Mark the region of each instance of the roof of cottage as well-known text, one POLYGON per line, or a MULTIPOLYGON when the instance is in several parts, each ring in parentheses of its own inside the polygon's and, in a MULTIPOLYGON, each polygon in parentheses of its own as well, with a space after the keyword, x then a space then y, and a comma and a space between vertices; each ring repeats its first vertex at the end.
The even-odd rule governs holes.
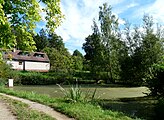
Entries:
POLYGON ((50 61, 46 53, 40 52, 31 52, 25 51, 25 52, 20 50, 16 50, 14 51, 15 50, 8 52, 3 52, 3 55, 4 59, 10 59, 18 61, 28 61, 43 62, 50 62, 50 61))

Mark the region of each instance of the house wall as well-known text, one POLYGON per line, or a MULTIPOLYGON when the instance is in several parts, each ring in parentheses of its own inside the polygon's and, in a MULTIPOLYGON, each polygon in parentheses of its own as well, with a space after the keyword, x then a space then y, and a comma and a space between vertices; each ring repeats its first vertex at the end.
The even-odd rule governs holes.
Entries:
POLYGON ((25 61, 25 70, 29 70, 42 71, 48 71, 50 68, 50 64, 49 63, 41 62, 33 62, 25 61))
POLYGON ((41 71, 45 72, 49 70, 50 68, 50 63, 41 62, 37 62, 25 61, 23 63, 23 60, 21 65, 21 61, 7 61, 8 64, 11 64, 13 69, 20 70, 35 71, 41 71), (23 67, 24 65, 25 67, 26 68, 23 67))
POLYGON ((7 64, 11 64, 13 69, 22 70, 23 70, 23 62, 22 65, 19 65, 19 61, 7 61, 7 64))

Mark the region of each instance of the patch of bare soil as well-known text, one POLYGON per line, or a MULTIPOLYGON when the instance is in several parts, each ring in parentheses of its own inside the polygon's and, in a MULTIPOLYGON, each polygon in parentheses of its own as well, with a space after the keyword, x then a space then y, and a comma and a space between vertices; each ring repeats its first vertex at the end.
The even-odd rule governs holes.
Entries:
MULTIPOLYGON (((75 120, 72 118, 70 118, 63 114, 61 114, 61 113, 56 111, 52 108, 48 106, 40 104, 40 103, 35 102, 21 98, 16 97, 14 96, 8 95, 1 93, 0 94, 1 95, 14 99, 15 100, 16 100, 20 101, 29 105, 30 107, 31 108, 40 112, 43 112, 47 114, 48 115, 49 115, 58 120, 75 120)), ((4 120, 15 120, 13 119, 1 119, 4 120)))
POLYGON ((14 116, 10 110, 10 109, 6 103, 4 101, 0 100, 0 120, 17 120, 16 117, 17 116, 14 116))

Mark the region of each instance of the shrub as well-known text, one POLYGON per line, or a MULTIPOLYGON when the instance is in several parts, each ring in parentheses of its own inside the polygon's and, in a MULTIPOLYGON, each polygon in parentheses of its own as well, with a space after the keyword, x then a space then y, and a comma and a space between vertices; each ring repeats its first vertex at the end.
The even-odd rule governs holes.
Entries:
POLYGON ((70 76, 66 74, 49 73, 45 73, 33 72, 17 72, 18 77, 19 76, 17 80, 15 82, 17 83, 15 84, 31 85, 47 85, 60 83, 64 84, 68 83, 72 83, 73 79, 71 78, 73 78, 70 74, 70 76))
POLYGON ((151 95, 158 96, 163 96, 164 98, 164 79, 163 81, 164 75, 164 64, 157 64, 153 66, 153 70, 152 74, 153 72, 152 78, 151 76, 149 80, 147 80, 148 88, 150 89, 151 93, 151 95))
POLYGON ((159 99, 157 104, 155 108, 155 118, 153 119, 158 120, 162 120, 164 117, 164 98, 160 99, 159 99))
MULTIPOLYGON (((74 73, 74 77, 75 77, 82 80, 82 82, 91 83, 93 83, 93 79, 94 80, 97 80, 95 81, 94 82, 95 84, 96 82, 97 81, 102 80, 107 81, 109 78, 108 74, 106 73, 108 72, 101 72, 93 73, 89 71, 77 71, 74 73)), ((81 82, 80 80, 79 82, 81 82)))
POLYGON ((12 72, 14 71, 12 70, 10 65, 9 65, 4 62, 3 62, 1 63, 0 64, 0 78, 9 78, 13 76, 12 72))
POLYGON ((5 85, 7 81, 5 79, 1 78, 0 79, 0 86, 4 86, 5 85))
POLYGON ((21 73, 18 73, 19 79, 20 80, 16 81, 24 85, 38 85, 51 84, 55 84, 56 83, 56 79, 52 77, 49 77, 40 73, 35 72, 31 72, 23 73, 19 72, 21 73))
POLYGON ((16 78, 15 71, 10 68, 12 67, 4 62, 0 62, 0 85, 4 85, 7 84, 8 80, 7 82, 7 79, 11 78, 15 79, 16 78))

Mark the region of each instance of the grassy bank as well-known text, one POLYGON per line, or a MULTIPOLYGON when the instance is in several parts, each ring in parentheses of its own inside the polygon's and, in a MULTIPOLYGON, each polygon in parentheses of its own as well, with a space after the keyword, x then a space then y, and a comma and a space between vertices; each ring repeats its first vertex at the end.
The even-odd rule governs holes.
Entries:
POLYGON ((129 117, 120 112, 114 112, 110 110, 104 110, 99 106, 95 104, 87 103, 83 103, 79 102, 73 103, 68 102, 63 99, 57 99, 49 97, 49 96, 37 94, 33 92, 29 92, 15 91, 1 87, 0 88, 0 92, 1 92, 12 95, 20 97, 34 101, 50 106, 55 109, 65 114, 78 120, 101 120, 129 120, 133 119, 129 117))
POLYGON ((37 111, 35 110, 30 109, 30 107, 26 104, 19 101, 15 100, 2 96, 0 96, 0 100, 2 100, 9 105, 9 107, 14 115, 16 115, 18 120, 54 120, 54 118, 52 118, 52 117, 45 114, 37 111))

